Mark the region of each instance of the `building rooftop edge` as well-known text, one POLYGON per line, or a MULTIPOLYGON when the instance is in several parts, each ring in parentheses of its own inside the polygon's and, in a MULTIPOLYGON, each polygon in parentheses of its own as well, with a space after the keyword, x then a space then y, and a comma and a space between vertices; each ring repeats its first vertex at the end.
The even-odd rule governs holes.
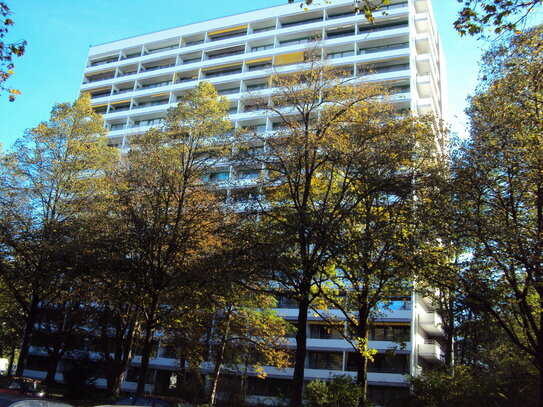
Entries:
MULTIPOLYGON (((174 27, 150 32, 94 45, 90 45, 88 56, 97 55, 126 47, 120 44, 131 42, 138 39, 137 44, 139 44, 161 40, 168 38, 169 34, 163 35, 171 32, 172 37, 183 35, 191 32, 196 33, 208 30, 207 24, 211 22, 217 22, 219 27, 238 24, 241 22, 262 20, 268 18, 272 18, 287 14, 287 12, 291 10, 290 14, 295 14, 298 12, 304 12, 300 6, 302 3, 296 2, 291 4, 286 4, 261 8, 244 12, 218 17, 174 27), (262 15, 263 11, 270 12, 269 15, 262 15), (109 47, 115 44, 119 44, 118 47, 109 47), (238 18, 243 16, 242 21, 238 18), (155 39, 157 34, 161 35, 155 39), (146 36, 149 40, 145 40, 146 36)), ((329 7, 353 4, 353 0, 327 0, 321 4, 309 6, 312 7, 306 12, 321 10, 329 7)), ((127 44, 127 48, 134 44, 127 44)))

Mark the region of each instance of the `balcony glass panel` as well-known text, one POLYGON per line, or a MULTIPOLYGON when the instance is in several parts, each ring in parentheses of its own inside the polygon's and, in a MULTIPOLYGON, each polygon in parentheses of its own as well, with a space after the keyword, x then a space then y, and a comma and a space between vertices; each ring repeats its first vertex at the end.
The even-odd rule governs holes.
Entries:
POLYGON ((342 370, 342 362, 343 356, 341 352, 308 352, 309 366, 310 369, 315 369, 338 370, 342 370))
POLYGON ((308 24, 316 22, 323 21, 323 18, 321 17, 317 17, 319 18, 314 18, 300 21, 296 21, 292 22, 281 23, 281 27, 284 28, 301 25, 308 24))
POLYGON ((241 68, 238 68, 234 69, 216 72, 210 72, 206 74, 207 79, 208 78, 211 78, 229 75, 237 74, 242 72, 241 68))
POLYGON ((362 49, 360 49, 360 53, 362 54, 366 54, 379 52, 392 50, 409 48, 409 43, 405 42, 405 43, 392 44, 362 49))

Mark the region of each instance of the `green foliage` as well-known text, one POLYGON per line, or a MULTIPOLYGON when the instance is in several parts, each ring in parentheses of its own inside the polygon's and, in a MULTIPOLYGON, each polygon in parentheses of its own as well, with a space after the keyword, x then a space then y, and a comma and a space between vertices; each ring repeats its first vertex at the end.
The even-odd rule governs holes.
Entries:
POLYGON ((9 29, 14 23, 10 16, 12 14, 6 2, 0 2, 0 93, 6 90, 9 94, 9 100, 14 102, 16 95, 20 95, 20 91, 10 88, 5 87, 4 82, 8 80, 10 76, 14 74, 14 66, 13 57, 19 57, 23 56, 27 42, 26 41, 22 41, 11 43, 6 43, 2 40, 7 34, 9 29))
POLYGON ((537 391, 533 391, 536 384, 537 378, 530 366, 520 363, 517 358, 517 363, 504 365, 503 369, 489 370, 482 367, 471 367, 463 365, 456 366, 454 374, 441 370, 430 370, 421 376, 411 380, 412 388, 412 394, 396 402, 393 406, 412 407, 480 407, 537 406, 537 391))
POLYGON ((306 405, 309 407, 358 407, 361 396, 361 388, 355 384, 352 378, 346 375, 333 376, 330 380, 325 381, 319 380, 315 380, 308 383, 306 389, 306 405))
POLYGON ((80 285, 85 279, 80 279, 81 269, 76 265, 80 254, 80 238, 88 219, 104 203, 102 191, 108 181, 104 174, 118 163, 118 151, 108 147, 101 116, 92 111, 89 95, 84 95, 72 104, 66 103, 56 105, 51 114, 51 119, 26 132, 24 137, 16 142, 12 152, 4 156, 0 164, 0 275, 11 296, 18 304, 24 317, 25 327, 21 356, 18 366, 18 375, 23 372, 28 344, 39 310, 54 301, 61 301, 69 295, 84 295, 87 291, 80 285))
POLYGON ((463 5, 458 18, 454 23, 455 29, 462 35, 484 35, 485 27, 493 28, 494 33, 499 34, 503 32, 515 31, 528 17, 530 13, 538 10, 542 5, 541 0, 456 0, 463 5))

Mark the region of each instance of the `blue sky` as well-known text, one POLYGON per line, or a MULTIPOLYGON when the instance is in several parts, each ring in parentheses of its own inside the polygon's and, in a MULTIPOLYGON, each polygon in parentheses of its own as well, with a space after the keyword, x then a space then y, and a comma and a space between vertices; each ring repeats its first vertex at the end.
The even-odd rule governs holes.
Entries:
MULTIPOLYGON (((12 18, 15 22, 7 37, 8 42, 26 38, 28 44, 25 56, 16 60, 15 74, 6 84, 23 92, 14 103, 8 102, 6 94, 0 97, 0 142, 6 150, 28 128, 35 127, 39 122, 48 120, 51 109, 55 103, 75 100, 78 94, 89 46, 209 19, 276 5, 286 4, 288 0, 238 0, 197 2, 186 0, 64 0, 6 0, 13 13, 12 18)), ((460 4, 455 0, 433 0, 433 6, 447 62, 450 113, 449 119, 455 131, 461 131, 465 120, 462 115, 467 95, 473 93, 477 81, 478 63, 481 53, 480 48, 487 45, 471 38, 459 37, 452 27, 460 4)))

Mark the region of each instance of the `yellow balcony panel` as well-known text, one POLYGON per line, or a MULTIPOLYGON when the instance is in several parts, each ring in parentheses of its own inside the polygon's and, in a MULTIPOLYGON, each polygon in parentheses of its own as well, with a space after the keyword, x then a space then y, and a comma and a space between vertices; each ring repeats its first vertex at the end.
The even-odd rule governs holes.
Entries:
POLYGON ((204 68, 203 69, 204 72, 220 70, 224 68, 236 67, 240 67, 241 69, 241 64, 240 62, 236 62, 236 63, 227 64, 216 66, 215 66, 204 68))
POLYGON ((293 64, 296 63, 303 62, 305 58, 305 53, 306 52, 302 51, 301 52, 297 52, 288 54, 278 55, 275 58, 275 64, 276 66, 293 64))
POLYGON ((208 33, 209 36, 213 36, 215 35, 227 33, 237 31, 245 30, 247 29, 247 25, 241 25, 243 26, 238 26, 224 29, 213 31, 208 33))
POLYGON ((93 76, 91 77, 98 75, 108 73, 114 74, 115 73, 115 69, 106 69, 104 70, 103 70, 87 73, 87 76, 93 76))
POLYGON ((126 100, 111 102, 111 105, 115 105, 125 103, 129 103, 130 101, 130 99, 126 100))
POLYGON ((265 62, 271 62, 272 60, 272 58, 270 57, 265 57, 267 58, 263 58, 247 61, 246 62, 247 64, 251 64, 265 62))

